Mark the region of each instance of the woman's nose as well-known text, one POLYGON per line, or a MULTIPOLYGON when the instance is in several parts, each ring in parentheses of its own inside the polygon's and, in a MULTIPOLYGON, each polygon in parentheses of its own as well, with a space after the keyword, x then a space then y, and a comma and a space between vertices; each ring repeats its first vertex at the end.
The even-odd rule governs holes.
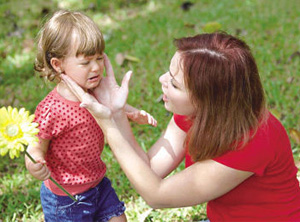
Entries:
POLYGON ((164 74, 159 77, 159 80, 161 84, 165 87, 167 87, 167 76, 168 72, 164 74))

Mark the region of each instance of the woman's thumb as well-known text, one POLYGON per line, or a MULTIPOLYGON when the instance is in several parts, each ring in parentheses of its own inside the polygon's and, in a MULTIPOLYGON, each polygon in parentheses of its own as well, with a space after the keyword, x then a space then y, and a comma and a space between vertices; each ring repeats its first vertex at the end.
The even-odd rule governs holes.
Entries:
POLYGON ((132 74, 132 71, 131 70, 127 72, 123 78, 121 86, 122 88, 125 87, 128 89, 129 82, 131 78, 132 74))

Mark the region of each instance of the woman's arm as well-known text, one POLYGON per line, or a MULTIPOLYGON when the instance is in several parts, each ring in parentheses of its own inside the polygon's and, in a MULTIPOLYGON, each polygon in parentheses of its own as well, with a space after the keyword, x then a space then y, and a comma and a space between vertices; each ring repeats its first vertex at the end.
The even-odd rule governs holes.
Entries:
MULTIPOLYGON (((114 109, 95 102, 92 97, 71 81, 66 79, 77 94, 79 99, 84 103, 86 108, 93 114, 103 131, 112 150, 120 165, 130 181, 137 191, 146 201, 151 206, 155 208, 175 207, 190 206, 202 203, 216 198, 226 193, 238 185, 253 174, 251 172, 241 171, 233 169, 218 163, 212 160, 198 162, 183 171, 165 179, 160 178, 172 171, 175 165, 183 159, 184 153, 183 143, 185 138, 185 133, 180 130, 175 123, 171 120, 165 133, 149 151, 149 156, 138 152, 137 149, 141 151, 138 145, 132 145, 131 141, 135 138, 125 134, 132 131, 126 131, 127 127, 128 121, 122 108, 114 109), (166 166, 162 165, 166 156, 166 166), (145 161, 145 157, 148 158, 149 162, 145 161), (163 170, 160 172, 160 165, 163 170), (111 111, 119 110, 115 112, 111 111)), ((108 94, 118 98, 118 101, 111 100, 112 103, 116 102, 113 106, 125 107, 127 94, 122 93, 115 87, 116 91, 108 94)))
POLYGON ((92 101, 89 95, 76 86, 75 84, 73 89, 79 94, 79 99, 84 102, 86 107, 95 117, 103 131, 111 148, 121 167, 132 184, 137 191, 145 200, 148 204, 154 208, 180 207, 196 205, 217 198, 228 192, 253 174, 250 172, 236 170, 211 160, 201 161, 178 173, 165 179, 161 179, 176 167, 175 166, 182 160, 184 155, 183 143, 185 138, 185 133, 180 130, 172 119, 169 124, 166 131, 154 146, 150 149, 148 158, 149 162, 145 161, 140 153, 131 144, 128 137, 120 131, 124 129, 124 125, 117 119, 119 118, 127 124, 128 124, 127 118, 123 118, 125 115, 123 111, 114 114, 114 119, 109 116, 101 104, 92 101))
POLYGON ((183 145, 186 135, 175 123, 172 118, 165 131, 160 138, 150 149, 147 153, 141 148, 135 139, 131 129, 130 125, 126 116, 121 108, 125 106, 125 111, 133 107, 126 105, 126 100, 128 93, 128 85, 130 78, 127 73, 123 79, 121 86, 120 88, 116 82, 112 66, 106 54, 104 57, 104 62, 107 75, 101 82, 94 92, 99 96, 99 101, 110 108, 114 119, 123 136, 129 143, 133 147, 136 152, 160 177, 164 177, 174 170, 183 159, 185 154, 183 145))
POLYGON ((170 121, 165 131, 153 146, 149 150, 147 153, 140 147, 133 136, 131 128, 125 115, 123 112, 118 112, 118 114, 113 114, 116 126, 120 131, 124 137, 136 152, 151 168, 157 175, 163 178, 173 171, 179 164, 183 159, 185 155, 184 141, 186 137, 186 133, 179 128, 175 123, 173 117, 170 121), (127 131, 127 135, 123 133, 127 131), (128 132, 130 132, 130 137, 128 132), (131 145, 134 144, 134 146, 131 145))
POLYGON ((182 171, 165 179, 161 179, 140 157, 134 150, 123 136, 115 123, 111 121, 105 123, 102 127, 106 129, 105 134, 108 142, 121 167, 132 184, 137 191, 145 200, 148 204, 154 208, 179 207, 196 205, 219 197, 228 192, 253 174, 252 173, 233 169, 218 163, 212 160, 209 160, 198 162, 182 171))
POLYGON ((112 67, 109 60, 105 54, 104 58, 104 62, 106 69, 107 76, 102 79, 100 85, 93 91, 97 96, 98 102, 94 97, 87 93, 86 93, 75 83, 71 79, 64 75, 62 77, 67 85, 74 94, 83 102, 82 105, 88 104, 97 111, 94 111, 86 107, 92 114, 96 120, 110 118, 112 115, 117 125, 121 130, 123 137, 127 140, 137 153, 159 176, 163 177, 169 174, 181 162, 184 157, 184 150, 183 143, 185 139, 185 133, 177 127, 172 118, 166 130, 158 141, 153 145, 148 153, 143 150, 136 141, 133 134, 129 123, 123 109, 125 105, 128 92, 128 84, 130 77, 130 73, 128 72, 123 79, 121 87, 117 85, 112 67), (100 100, 102 104, 98 103, 100 100), (175 137, 171 135, 176 135, 175 137))
POLYGON ((186 133, 179 128, 172 117, 172 118, 169 122, 167 127, 165 131, 162 135, 157 141, 150 149, 148 152, 148 156, 150 161, 150 166, 159 176, 163 178, 170 174, 182 161, 184 158, 186 153, 185 146, 186 133))

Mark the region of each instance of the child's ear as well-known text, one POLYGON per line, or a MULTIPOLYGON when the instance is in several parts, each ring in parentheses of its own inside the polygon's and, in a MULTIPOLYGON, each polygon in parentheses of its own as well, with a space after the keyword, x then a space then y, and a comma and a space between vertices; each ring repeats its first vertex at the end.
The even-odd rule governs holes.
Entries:
POLYGON ((62 64, 61 60, 54 57, 53 59, 52 57, 50 61, 51 65, 56 72, 61 73, 62 71, 62 67, 61 69, 62 64))

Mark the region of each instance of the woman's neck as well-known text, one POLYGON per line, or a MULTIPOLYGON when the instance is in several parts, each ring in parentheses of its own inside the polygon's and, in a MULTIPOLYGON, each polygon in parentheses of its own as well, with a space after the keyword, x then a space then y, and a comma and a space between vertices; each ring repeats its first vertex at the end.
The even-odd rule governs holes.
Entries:
POLYGON ((79 100, 70 90, 66 85, 64 82, 61 82, 57 84, 56 89, 58 94, 67 100, 73 101, 75 102, 79 102, 79 100))

